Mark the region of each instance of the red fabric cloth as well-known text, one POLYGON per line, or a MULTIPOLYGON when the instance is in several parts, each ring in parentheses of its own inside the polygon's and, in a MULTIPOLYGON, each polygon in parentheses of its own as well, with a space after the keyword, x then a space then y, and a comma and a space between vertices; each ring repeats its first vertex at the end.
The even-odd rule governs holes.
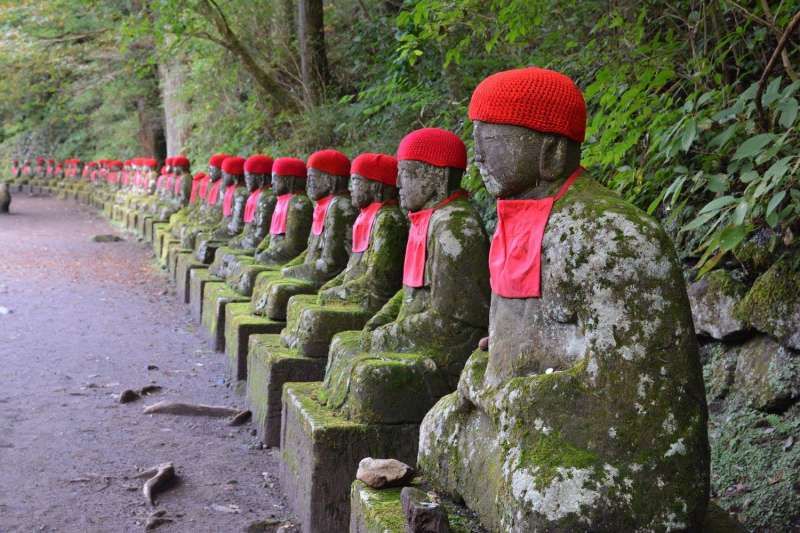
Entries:
POLYGON ((179 176, 174 176, 174 184, 173 191, 176 195, 180 194, 182 188, 183 180, 184 179, 177 177, 179 176))
POLYGON ((209 205, 216 205, 218 201, 219 193, 223 180, 219 179, 212 183, 208 190, 206 197, 206 203, 209 205))
POLYGON ((216 168, 220 168, 224 160, 231 155, 224 153, 219 153, 211 156, 209 160, 209 165, 216 168))
POLYGON ((397 160, 392 156, 383 154, 371 153, 363 153, 356 157, 353 161, 351 168, 351 174, 356 174, 367 179, 385 184, 385 185, 396 186, 397 176, 397 160))
POLYGON ((306 164, 300 158, 280 157, 273 162, 272 173, 278 176, 291 177, 306 178, 307 174, 306 164))
POLYGON ((246 173, 260 175, 267 175, 271 174, 273 164, 273 160, 271 157, 264 155, 252 155, 244 162, 244 169, 246 173))
POLYGON ((288 215, 288 210, 290 201, 294 195, 294 193, 288 193, 283 195, 278 196, 275 208, 271 219, 270 230, 270 234, 275 235, 285 234, 288 215))
POLYGON ((437 128, 423 128, 407 134, 401 141, 397 151, 397 161, 410 160, 421 161, 439 167, 450 167, 462 169, 466 169, 467 163, 467 155, 466 148, 462 140, 452 132, 437 128))
POLYGON ((540 199, 522 200, 498 200, 497 205, 498 220, 496 230, 492 239, 489 256, 490 281, 492 290, 495 294, 507 298, 539 298, 541 294, 541 246, 547 223, 554 203, 562 197, 584 169, 580 166, 564 183, 555 196, 540 199))
POLYGON ((190 162, 188 158, 184 156, 180 155, 172 158, 171 166, 176 167, 180 167, 184 168, 188 170, 190 166, 190 162))
POLYGON ((466 191, 458 190, 444 200, 433 207, 415 212, 407 213, 411 223, 409 231, 403 269, 403 284, 410 287, 423 287, 424 281, 428 229, 431 217, 436 210, 458 199, 466 196, 466 191))
POLYGON ((335 195, 329 195, 320 199, 315 203, 312 220, 312 226, 311 231, 313 235, 319 235, 323 232, 325 219, 329 208, 334 196, 335 195))
POLYGON ((360 212, 354 223, 352 231, 352 252, 357 253, 363 252, 368 248, 371 233, 374 222, 381 208, 385 205, 390 205, 396 203, 395 201, 388 201, 384 202, 373 202, 366 207, 360 210, 360 212))
POLYGON ((563 74, 550 70, 532 67, 495 73, 484 79, 474 90, 468 109, 469 118, 489 123, 517 125, 541 132, 559 134, 579 142, 584 142, 586 123, 586 106, 582 93, 570 78, 563 74))
POLYGON ((222 164, 221 170, 229 175, 240 176, 244 175, 244 167, 245 159, 241 157, 236 156, 232 156, 225 159, 222 164))
POLYGON ((251 223, 254 219, 259 200, 262 192, 260 188, 255 191, 251 193, 248 197, 245 208, 244 219, 244 223, 251 223))
POLYGON ((190 203, 192 204, 196 202, 198 198, 204 198, 205 194, 205 184, 207 183, 208 177, 206 173, 202 172, 197 172, 193 178, 192 182, 192 186, 190 196, 190 203))
POLYGON ((237 185, 233 184, 227 186, 224 192, 223 203, 223 216, 227 217, 231 215, 233 211, 233 202, 237 185))
POLYGON ((315 152, 308 158, 307 165, 308 168, 313 168, 325 173, 337 176, 350 177, 350 160, 342 153, 333 149, 326 149, 315 152))

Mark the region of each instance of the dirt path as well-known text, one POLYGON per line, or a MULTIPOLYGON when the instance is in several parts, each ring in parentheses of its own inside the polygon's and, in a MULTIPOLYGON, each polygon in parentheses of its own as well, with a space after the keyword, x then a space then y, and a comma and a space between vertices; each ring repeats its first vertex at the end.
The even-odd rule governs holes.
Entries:
POLYGON ((152 267, 145 245, 134 242, 94 243, 91 236, 114 232, 97 214, 70 202, 16 195, 12 204, 13 215, 0 217, 0 306, 12 310, 9 315, 0 310, 0 532, 56 531, 60 532, 141 531, 152 509, 144 503, 141 480, 127 479, 141 469, 173 461, 182 483, 159 498, 159 505, 173 521, 157 531, 240 531, 253 521, 272 518, 292 519, 285 507, 277 481, 276 452, 260 448, 248 425, 236 429, 226 425, 226 420, 141 414, 143 406, 165 399, 241 407, 244 401, 223 385, 224 355, 211 352, 164 277, 152 267), (119 404, 116 397, 125 388, 138 388, 150 384, 162 385, 163 391, 133 404, 119 404))

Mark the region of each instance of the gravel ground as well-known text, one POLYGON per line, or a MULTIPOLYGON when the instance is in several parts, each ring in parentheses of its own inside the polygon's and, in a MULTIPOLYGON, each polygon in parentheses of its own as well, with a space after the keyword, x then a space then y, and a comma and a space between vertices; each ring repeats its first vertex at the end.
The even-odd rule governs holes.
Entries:
POLYGON ((249 426, 229 427, 225 419, 142 414, 142 407, 164 399, 239 407, 245 402, 224 385, 224 355, 212 352, 161 272, 154 267, 146 245, 132 241, 95 243, 92 236, 116 232, 106 221, 87 208, 49 198, 32 198, 17 194, 12 201, 12 215, 0 215, 0 532, 56 531, 60 532, 141 531, 153 508, 144 502, 138 471, 166 462, 174 463, 180 483, 159 497, 157 509, 174 522, 161 526, 157 531, 240 531, 255 521, 272 519, 291 520, 277 482, 277 451, 261 449, 249 426), (138 389, 151 383, 164 389, 137 402, 121 405, 116 398, 123 389, 138 389))

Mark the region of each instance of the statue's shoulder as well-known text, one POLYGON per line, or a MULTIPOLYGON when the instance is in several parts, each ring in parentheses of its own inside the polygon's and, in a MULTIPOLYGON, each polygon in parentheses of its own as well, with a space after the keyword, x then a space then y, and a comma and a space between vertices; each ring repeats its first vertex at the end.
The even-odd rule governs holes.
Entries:
POLYGON ((348 195, 335 195, 331 203, 331 207, 341 214, 346 215, 354 215, 358 211, 352 203, 351 197, 348 195))
POLYGON ((312 209, 313 205, 311 201, 306 194, 297 194, 290 199, 289 206, 290 208, 296 210, 301 210, 312 209))
POLYGON ((464 238, 470 237, 487 238, 482 219, 478 211, 472 203, 467 198, 461 198, 450 203, 436 210, 431 218, 429 232, 432 233, 443 231, 447 231, 457 236, 464 238))
POLYGON ((409 223, 407 217, 396 202, 395 204, 383 206, 378 212, 375 220, 376 224, 388 224, 397 227, 407 227, 409 223))

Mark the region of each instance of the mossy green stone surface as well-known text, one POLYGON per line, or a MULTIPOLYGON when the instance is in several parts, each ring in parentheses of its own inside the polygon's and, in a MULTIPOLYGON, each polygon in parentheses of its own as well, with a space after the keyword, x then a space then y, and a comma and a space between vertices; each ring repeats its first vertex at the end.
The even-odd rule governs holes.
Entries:
POLYGON ((251 335, 260 334, 278 334, 285 326, 285 322, 271 320, 265 317, 251 314, 250 302, 235 302, 227 305, 225 309, 226 316, 225 321, 225 352, 228 357, 229 374, 232 379, 240 381, 247 379, 247 362, 249 339, 251 335))

